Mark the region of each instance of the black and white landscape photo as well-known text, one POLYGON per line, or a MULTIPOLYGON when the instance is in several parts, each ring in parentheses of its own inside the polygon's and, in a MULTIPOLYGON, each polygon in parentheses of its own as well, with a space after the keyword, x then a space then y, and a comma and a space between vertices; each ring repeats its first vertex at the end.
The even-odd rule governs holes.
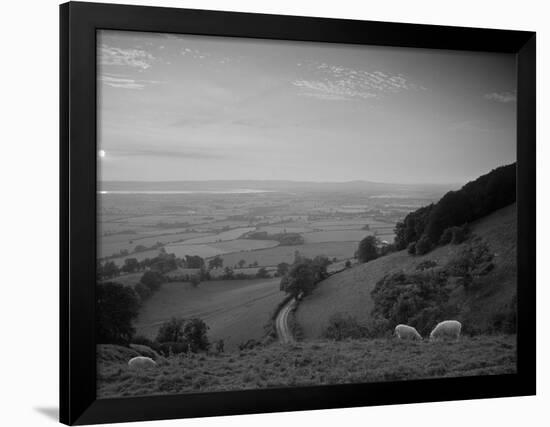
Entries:
POLYGON ((97 285, 96 290, 97 398, 193 393, 503 374, 516 372, 517 231, 516 226, 516 70, 515 55, 472 52, 113 31, 97 33, 97 285))

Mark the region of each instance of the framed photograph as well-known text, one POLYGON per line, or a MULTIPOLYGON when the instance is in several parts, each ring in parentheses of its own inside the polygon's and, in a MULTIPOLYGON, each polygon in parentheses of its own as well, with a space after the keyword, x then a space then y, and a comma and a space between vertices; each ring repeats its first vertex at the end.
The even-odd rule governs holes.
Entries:
POLYGON ((60 413, 63 424, 84 424, 528 395, 535 391, 535 32, 516 31, 72 2, 60 5, 61 305, 60 413))

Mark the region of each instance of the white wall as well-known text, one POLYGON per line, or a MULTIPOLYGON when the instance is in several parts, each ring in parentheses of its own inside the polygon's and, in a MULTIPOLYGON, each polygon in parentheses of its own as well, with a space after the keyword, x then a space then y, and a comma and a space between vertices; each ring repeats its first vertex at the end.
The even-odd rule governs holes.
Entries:
MULTIPOLYGON (((2 114, 0 144, 2 148, 0 168, 2 188, 2 262, 0 312, 2 374, 0 378, 2 424, 8 426, 39 426, 53 423, 58 393, 58 275, 58 2, 51 0, 2 1, 0 8, 2 18, 0 48, 2 59, 0 70, 2 114), (39 249, 31 254, 27 248, 39 249)), ((543 1, 465 0, 454 2, 419 0, 361 1, 253 0, 154 1, 131 1, 139 4, 375 20, 530 30, 538 30, 538 138, 539 218, 548 218, 550 210, 544 187, 550 184, 550 150, 548 142, 548 107, 549 83, 542 77, 550 75, 548 54, 550 33, 547 11, 543 1)), ((549 325, 549 275, 543 266, 549 255, 549 249, 538 244, 539 357, 539 397, 383 407, 203 419, 186 421, 186 426, 267 427, 284 425, 347 426, 411 425, 436 426, 494 425, 499 426, 540 425, 548 421, 549 387, 549 341, 542 328, 549 325)), ((550 242, 548 221, 538 221, 539 242, 550 242)), ((176 425, 177 421, 141 425, 176 425)))

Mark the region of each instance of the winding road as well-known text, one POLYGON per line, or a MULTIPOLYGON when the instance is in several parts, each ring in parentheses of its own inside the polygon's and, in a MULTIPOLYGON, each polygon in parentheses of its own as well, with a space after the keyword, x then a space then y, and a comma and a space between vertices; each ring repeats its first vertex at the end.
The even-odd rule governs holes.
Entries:
POLYGON ((277 335, 281 343, 290 343, 294 342, 294 338, 291 331, 288 326, 288 317, 295 303, 295 299, 291 299, 285 306, 283 306, 277 315, 275 322, 276 326, 277 335))

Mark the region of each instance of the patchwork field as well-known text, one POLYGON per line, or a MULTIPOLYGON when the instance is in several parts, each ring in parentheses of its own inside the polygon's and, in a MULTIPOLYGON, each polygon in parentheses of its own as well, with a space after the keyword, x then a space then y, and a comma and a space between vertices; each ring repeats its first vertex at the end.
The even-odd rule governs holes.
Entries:
POLYGON ((223 338, 227 351, 233 350, 241 343, 251 339, 261 339, 264 335, 264 328, 275 308, 284 297, 284 293, 279 290, 279 279, 268 279, 266 280, 239 280, 211 281, 203 282, 196 288, 191 287, 188 283, 179 282, 167 283, 145 303, 135 324, 138 334, 154 339, 161 324, 172 317, 177 316, 185 318, 198 317, 204 320, 209 327, 208 335, 212 341, 223 338))
POLYGON ((238 253, 276 247, 279 242, 269 240, 236 239, 238 240, 230 240, 208 244, 189 244, 186 242, 179 244, 170 244, 165 247, 167 253, 174 253, 178 258, 182 258, 188 255, 197 255, 206 258, 229 253, 238 253))
POLYGON ((302 255, 308 257, 314 257, 318 255, 323 255, 331 258, 345 259, 353 257, 357 246, 357 242, 327 242, 323 243, 318 243, 289 246, 279 246, 268 249, 263 249, 249 252, 233 253, 223 255, 224 265, 233 265, 242 259, 248 264, 256 262, 261 266, 274 266, 281 262, 292 263, 294 259, 296 250, 302 255))
POLYGON ((343 230, 319 231, 318 232, 304 233, 304 239, 306 244, 312 243, 333 242, 358 242, 368 235, 372 234, 372 231, 360 230, 352 230, 347 229, 343 230))
POLYGON ((102 346, 98 351, 98 398, 107 398, 159 394, 173 394, 266 388, 275 388, 420 379, 431 378, 508 374, 516 372, 516 336, 512 335, 465 337, 458 342, 410 342, 393 339, 361 340, 337 342, 307 342, 285 345, 277 344, 234 353, 224 353, 217 355, 198 354, 184 355, 169 358, 158 367, 144 371, 133 371, 127 366, 128 350, 111 346, 102 346))

